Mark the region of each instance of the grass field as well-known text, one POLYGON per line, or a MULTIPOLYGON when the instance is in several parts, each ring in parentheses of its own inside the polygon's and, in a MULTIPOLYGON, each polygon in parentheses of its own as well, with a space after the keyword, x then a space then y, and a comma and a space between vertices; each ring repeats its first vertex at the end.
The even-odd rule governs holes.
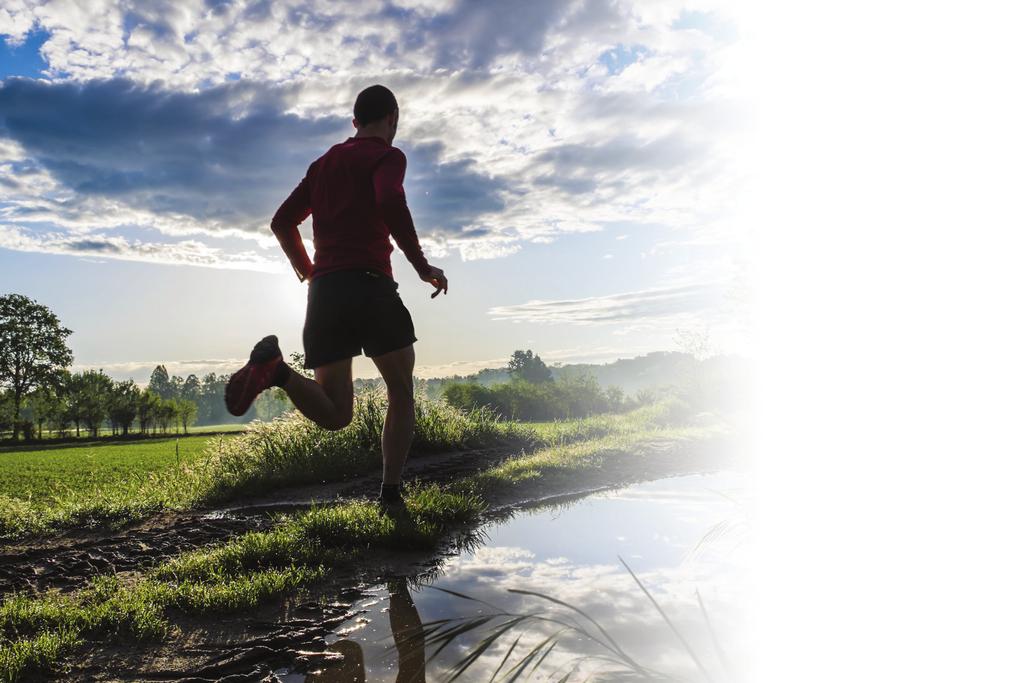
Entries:
POLYGON ((88 490, 118 488, 133 490, 138 488, 142 479, 159 472, 176 467, 180 463, 191 463, 200 456, 209 442, 216 437, 197 435, 125 442, 100 444, 96 442, 64 444, 29 450, 18 450, 0 453, 0 495, 43 503, 63 498, 72 493, 78 494, 88 490))
POLYGON ((189 427, 189 434, 217 433, 230 432, 237 432, 244 431, 248 425, 245 423, 229 423, 225 424, 196 426, 189 427))

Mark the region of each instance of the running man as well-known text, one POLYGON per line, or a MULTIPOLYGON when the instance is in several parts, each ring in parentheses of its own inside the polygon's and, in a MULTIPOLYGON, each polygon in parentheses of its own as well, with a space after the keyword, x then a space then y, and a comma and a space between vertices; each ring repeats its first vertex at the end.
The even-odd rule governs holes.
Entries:
POLYGON ((305 368, 314 370, 315 381, 296 373, 284 360, 275 335, 269 335, 256 344, 246 365, 231 376, 224 395, 228 409, 234 416, 246 413, 259 393, 270 387, 282 387, 300 413, 327 430, 340 430, 350 424, 353 414, 352 358, 363 352, 374 361, 387 386, 388 408, 382 436, 383 468, 380 503, 400 503, 402 474, 413 436, 414 420, 413 372, 415 332, 410 314, 399 295, 390 265, 391 234, 422 280, 436 287, 430 298, 448 290, 448 282, 442 270, 426 262, 407 206, 403 185, 407 161, 403 152, 391 144, 397 132, 399 109, 394 93, 382 85, 373 85, 360 92, 355 102, 353 123, 357 135, 333 146, 309 166, 306 175, 273 216, 271 227, 300 281, 308 282, 307 306, 303 334, 305 368), (314 257, 311 263, 297 227, 312 213, 314 257))

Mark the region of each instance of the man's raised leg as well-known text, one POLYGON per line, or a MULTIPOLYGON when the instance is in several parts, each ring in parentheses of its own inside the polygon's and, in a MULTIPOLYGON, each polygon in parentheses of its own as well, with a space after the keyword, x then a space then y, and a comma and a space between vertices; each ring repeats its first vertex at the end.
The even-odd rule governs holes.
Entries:
POLYGON ((315 382, 296 372, 284 361, 276 335, 268 335, 254 346, 247 364, 231 376, 225 388, 225 400, 229 413, 238 416, 245 414, 261 392, 274 386, 282 387, 298 410, 312 421, 326 429, 339 430, 350 424, 353 416, 353 388, 351 368, 352 357, 345 358, 314 369, 315 382))
POLYGON ((350 424, 353 416, 353 403, 352 358, 346 358, 314 369, 315 380, 311 380, 294 371, 289 376, 283 387, 292 402, 300 412, 312 421, 324 428, 335 430, 341 429, 350 424))
POLYGON ((397 486, 401 481, 405 463, 412 442, 415 418, 413 372, 415 359, 414 346, 409 346, 371 358, 386 382, 389 403, 382 436, 383 466, 383 484, 387 486, 397 486))

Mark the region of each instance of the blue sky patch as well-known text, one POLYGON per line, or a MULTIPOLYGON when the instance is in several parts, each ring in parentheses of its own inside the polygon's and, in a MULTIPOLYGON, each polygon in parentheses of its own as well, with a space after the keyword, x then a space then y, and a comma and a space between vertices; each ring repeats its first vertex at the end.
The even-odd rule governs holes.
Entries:
POLYGON ((626 67, 635 62, 642 56, 649 54, 649 50, 645 47, 636 45, 626 47, 619 43, 613 48, 602 53, 599 57, 599 61, 605 65, 611 75, 616 75, 622 72, 626 67))
POLYGON ((39 53, 40 47, 50 38, 51 32, 39 29, 35 29, 29 33, 20 45, 13 46, 6 40, 0 42, 0 78, 5 78, 11 76, 20 76, 38 78, 42 76, 42 71, 48 66, 39 53))

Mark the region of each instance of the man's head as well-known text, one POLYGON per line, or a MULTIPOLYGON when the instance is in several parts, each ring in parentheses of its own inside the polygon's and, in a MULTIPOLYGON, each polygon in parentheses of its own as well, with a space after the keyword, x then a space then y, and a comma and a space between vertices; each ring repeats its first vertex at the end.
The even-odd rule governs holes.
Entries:
POLYGON ((399 114, 397 101, 393 93, 383 85, 372 85, 359 93, 355 102, 353 124, 362 136, 376 135, 385 138, 390 145, 396 134, 399 114))

